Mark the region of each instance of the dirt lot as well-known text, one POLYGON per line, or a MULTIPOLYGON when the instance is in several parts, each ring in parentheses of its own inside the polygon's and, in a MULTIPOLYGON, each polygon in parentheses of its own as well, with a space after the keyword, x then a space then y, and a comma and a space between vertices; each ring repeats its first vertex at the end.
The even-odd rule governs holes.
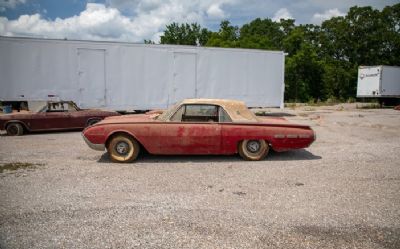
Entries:
POLYGON ((296 109, 272 110, 275 115, 282 115, 295 122, 309 124, 317 131, 317 141, 308 149, 282 153, 272 153, 266 160, 258 162, 244 162, 237 156, 145 156, 131 164, 116 164, 109 161, 107 154, 90 150, 84 143, 79 132, 37 134, 18 137, 0 136, 0 248, 286 248, 400 248, 400 112, 388 109, 358 110, 352 104, 330 107, 305 107, 296 109))

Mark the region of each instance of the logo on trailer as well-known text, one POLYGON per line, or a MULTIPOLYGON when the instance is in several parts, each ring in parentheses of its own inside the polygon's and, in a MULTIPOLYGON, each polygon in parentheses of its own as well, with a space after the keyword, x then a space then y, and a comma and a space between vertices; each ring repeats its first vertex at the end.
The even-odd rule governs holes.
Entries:
POLYGON ((371 74, 362 74, 364 73, 360 74, 360 79, 363 79, 367 77, 375 77, 379 76, 379 73, 371 74))

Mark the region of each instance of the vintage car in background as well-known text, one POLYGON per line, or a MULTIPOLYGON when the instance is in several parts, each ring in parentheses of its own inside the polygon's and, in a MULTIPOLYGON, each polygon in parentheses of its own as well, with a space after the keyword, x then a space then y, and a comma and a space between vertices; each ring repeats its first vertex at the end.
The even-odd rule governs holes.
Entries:
POLYGON ((308 147, 315 139, 315 133, 309 126, 292 124, 281 118, 262 118, 255 116, 242 101, 210 99, 188 99, 170 108, 159 115, 155 113, 114 117, 107 118, 85 129, 82 134, 84 139, 90 148, 102 151, 107 150, 112 160, 116 162, 130 162, 136 159, 142 149, 152 154, 167 155, 199 155, 222 154, 226 155, 238 153, 246 160, 261 160, 266 156, 271 148, 276 151, 284 151, 308 147))
POLYGON ((34 112, 23 111, 23 112, 0 115, 0 130, 6 130, 8 135, 21 135, 26 132, 41 131, 64 130, 82 129, 91 125, 107 117, 121 115, 116 112, 97 110, 90 110, 80 109, 73 101, 48 101, 43 104, 43 106, 34 112))

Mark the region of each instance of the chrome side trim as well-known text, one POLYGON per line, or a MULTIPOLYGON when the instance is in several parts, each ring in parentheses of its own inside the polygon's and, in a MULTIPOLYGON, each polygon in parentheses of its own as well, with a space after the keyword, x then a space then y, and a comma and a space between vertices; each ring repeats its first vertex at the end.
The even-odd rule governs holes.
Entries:
MULTIPOLYGON (((278 139, 289 138, 310 138, 310 135, 300 134, 301 135, 293 134, 289 134, 285 136, 286 135, 281 134, 277 134, 273 136, 275 137, 273 138, 280 138, 278 139)), ((314 138, 315 136, 315 131, 314 133, 314 138)))

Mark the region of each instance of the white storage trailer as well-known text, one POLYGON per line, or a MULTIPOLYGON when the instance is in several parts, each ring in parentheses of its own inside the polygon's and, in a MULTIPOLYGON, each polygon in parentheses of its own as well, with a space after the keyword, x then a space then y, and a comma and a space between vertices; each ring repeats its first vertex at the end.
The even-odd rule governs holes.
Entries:
POLYGON ((169 45, 152 45, 115 42, 63 40, 9 37, 0 37, 0 101, 20 101, 45 100, 57 98, 63 100, 74 100, 81 108, 100 108, 118 110, 144 110, 165 108, 185 98, 225 98, 245 101, 249 107, 283 107, 284 91, 284 53, 280 51, 273 51, 213 48, 169 45))
POLYGON ((358 76, 357 97, 389 98, 400 98, 400 67, 394 66, 360 66, 358 72, 358 76))

